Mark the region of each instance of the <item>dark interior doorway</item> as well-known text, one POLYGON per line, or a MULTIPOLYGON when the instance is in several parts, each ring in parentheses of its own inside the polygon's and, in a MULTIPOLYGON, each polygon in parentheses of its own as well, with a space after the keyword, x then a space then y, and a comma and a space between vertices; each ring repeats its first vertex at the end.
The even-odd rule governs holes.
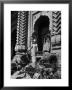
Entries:
POLYGON ((16 29, 12 31, 14 32, 11 33, 11 58, 12 60, 15 54, 15 50, 16 38, 16 29))
POLYGON ((43 44, 44 36, 49 33, 50 33, 49 28, 50 21, 49 20, 48 16, 40 16, 37 20, 34 26, 34 30, 35 30, 37 37, 36 35, 37 39, 38 49, 38 51, 43 51, 43 44))
POLYGON ((17 27, 17 23, 18 11, 11 11, 11 60, 12 60, 15 54, 15 50, 14 47, 15 49, 16 39, 17 27))

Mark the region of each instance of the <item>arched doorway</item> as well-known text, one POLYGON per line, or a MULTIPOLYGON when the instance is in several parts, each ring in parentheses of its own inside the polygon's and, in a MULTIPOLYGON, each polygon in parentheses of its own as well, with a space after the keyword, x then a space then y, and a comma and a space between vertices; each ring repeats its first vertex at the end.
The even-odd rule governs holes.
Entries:
POLYGON ((48 34, 50 34, 49 27, 50 21, 48 17, 49 16, 43 16, 41 15, 37 20, 35 23, 34 27, 34 31, 36 34, 37 39, 38 51, 42 51, 41 52, 43 51, 43 47, 44 37, 48 34))

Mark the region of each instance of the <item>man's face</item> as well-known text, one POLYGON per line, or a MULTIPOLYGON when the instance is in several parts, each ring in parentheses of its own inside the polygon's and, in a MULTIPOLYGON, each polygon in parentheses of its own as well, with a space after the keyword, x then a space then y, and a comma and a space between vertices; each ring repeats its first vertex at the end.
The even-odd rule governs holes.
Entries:
POLYGON ((49 56, 49 52, 44 52, 43 55, 44 58, 48 58, 49 56))
POLYGON ((45 41, 49 43, 50 43, 49 36, 48 38, 47 36, 45 41))

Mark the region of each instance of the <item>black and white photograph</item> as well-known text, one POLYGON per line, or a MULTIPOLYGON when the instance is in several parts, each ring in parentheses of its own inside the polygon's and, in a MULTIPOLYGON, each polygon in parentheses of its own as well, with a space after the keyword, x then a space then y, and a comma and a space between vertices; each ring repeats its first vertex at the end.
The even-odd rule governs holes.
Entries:
POLYGON ((68 84, 68 43, 69 21, 68 16, 69 18, 69 5, 67 4, 5 4, 4 7, 4 85, 7 86, 19 86, 17 87, 29 86, 67 86, 68 84))
POLYGON ((11 11, 11 79, 61 79, 61 11, 11 11))

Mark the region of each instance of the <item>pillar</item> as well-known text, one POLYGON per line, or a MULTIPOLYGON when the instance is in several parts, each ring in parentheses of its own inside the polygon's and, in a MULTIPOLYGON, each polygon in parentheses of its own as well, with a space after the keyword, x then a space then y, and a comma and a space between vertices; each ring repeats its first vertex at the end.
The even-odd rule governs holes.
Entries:
POLYGON ((17 35, 16 40, 15 51, 17 52, 21 52, 25 50, 26 48, 27 50, 27 37, 28 33, 27 35, 28 31, 28 11, 18 11, 18 15, 17 26, 17 35))

